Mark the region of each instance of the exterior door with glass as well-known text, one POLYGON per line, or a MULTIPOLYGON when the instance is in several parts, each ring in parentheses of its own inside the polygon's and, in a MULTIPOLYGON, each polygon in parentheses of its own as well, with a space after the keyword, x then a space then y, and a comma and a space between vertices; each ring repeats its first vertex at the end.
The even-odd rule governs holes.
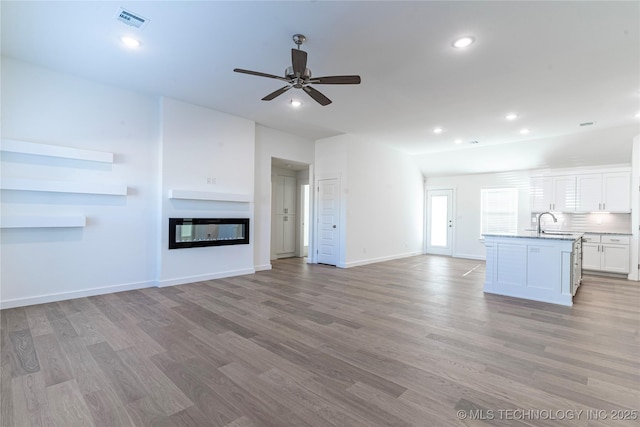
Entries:
POLYGON ((427 243, 426 247, 427 253, 434 254, 448 255, 451 256, 453 252, 453 189, 446 189, 444 190, 427 190, 427 222, 426 226, 427 234, 427 243))

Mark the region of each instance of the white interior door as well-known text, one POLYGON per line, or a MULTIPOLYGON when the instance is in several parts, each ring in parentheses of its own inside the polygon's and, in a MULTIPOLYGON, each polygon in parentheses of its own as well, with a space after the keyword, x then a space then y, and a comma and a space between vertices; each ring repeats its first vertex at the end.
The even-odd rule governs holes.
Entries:
POLYGON ((427 190, 427 253, 447 255, 452 255, 453 251, 453 190, 449 189, 445 190, 427 190))
POLYGON ((317 262, 332 265, 337 265, 339 261, 339 187, 337 179, 326 179, 318 181, 318 235, 317 262))

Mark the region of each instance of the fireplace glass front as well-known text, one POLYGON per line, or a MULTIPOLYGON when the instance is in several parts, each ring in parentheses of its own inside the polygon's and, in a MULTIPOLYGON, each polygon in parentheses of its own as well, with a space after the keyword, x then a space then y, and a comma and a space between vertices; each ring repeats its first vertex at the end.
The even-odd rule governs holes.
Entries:
POLYGON ((245 218, 169 218, 169 249, 175 249, 196 247, 228 245, 249 244, 249 219, 245 218))

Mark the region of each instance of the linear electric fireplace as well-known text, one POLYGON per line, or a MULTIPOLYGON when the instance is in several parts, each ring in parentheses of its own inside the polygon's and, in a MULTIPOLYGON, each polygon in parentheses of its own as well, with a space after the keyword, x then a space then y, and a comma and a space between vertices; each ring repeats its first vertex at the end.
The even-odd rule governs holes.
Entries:
POLYGON ((228 245, 249 244, 249 218, 169 218, 169 249, 174 249, 198 247, 228 245))

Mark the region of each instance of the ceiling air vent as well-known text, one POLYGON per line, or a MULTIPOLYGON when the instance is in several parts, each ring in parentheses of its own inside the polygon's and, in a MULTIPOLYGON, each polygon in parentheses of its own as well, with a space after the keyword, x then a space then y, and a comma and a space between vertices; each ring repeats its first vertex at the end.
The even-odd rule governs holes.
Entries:
POLYGON ((585 123, 580 123, 579 126, 581 127, 594 125, 596 123, 594 122, 583 122, 585 123))
POLYGON ((471 140, 473 141, 469 141, 469 144, 478 144, 478 141, 476 140, 471 140))
POLYGON ((149 19, 144 18, 129 11, 123 8, 119 8, 116 16, 119 21, 127 25, 135 27, 141 29, 145 26, 149 19))

